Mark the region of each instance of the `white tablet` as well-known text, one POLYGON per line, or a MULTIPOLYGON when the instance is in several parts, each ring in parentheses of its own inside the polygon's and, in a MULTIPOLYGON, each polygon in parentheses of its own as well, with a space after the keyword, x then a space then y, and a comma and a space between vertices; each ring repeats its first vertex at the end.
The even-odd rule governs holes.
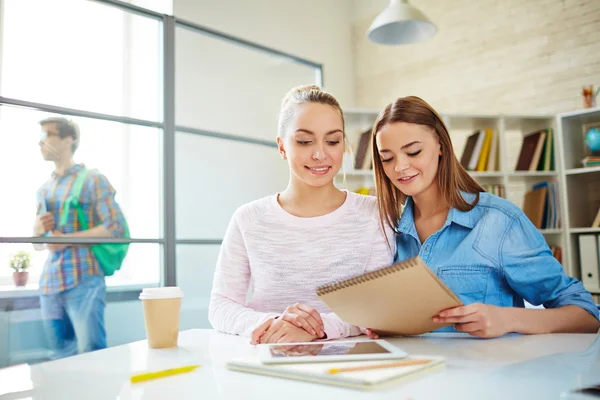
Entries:
POLYGON ((262 344, 258 345, 259 353, 261 362, 265 364, 315 362, 345 361, 364 360, 377 360, 400 359, 407 357, 407 353, 384 340, 371 340, 367 341, 342 341, 320 342, 287 343, 283 344, 262 344))

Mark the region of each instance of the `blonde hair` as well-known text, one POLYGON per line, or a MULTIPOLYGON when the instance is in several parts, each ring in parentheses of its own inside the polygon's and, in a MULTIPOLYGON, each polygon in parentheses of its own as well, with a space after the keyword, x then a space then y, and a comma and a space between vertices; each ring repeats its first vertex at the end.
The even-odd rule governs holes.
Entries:
POLYGON ((470 211, 479 202, 479 193, 485 191, 469 174, 462 166, 455 155, 448 130, 439 114, 426 102, 420 98, 415 96, 400 98, 386 106, 379 115, 372 130, 372 143, 374 167, 378 203, 382 225, 386 221, 393 229, 398 224, 401 213, 401 208, 407 198, 386 176, 377 148, 376 135, 385 125, 398 122, 412 123, 427 126, 433 130, 439 139, 442 153, 439 160, 437 175, 437 183, 441 190, 444 201, 452 207, 462 211, 470 211), (471 204, 463 198, 461 191, 476 195, 475 201, 471 204))
MULTIPOLYGON (((284 97, 282 101, 279 114, 278 129, 278 136, 282 138, 289 123, 294 114, 297 105, 305 103, 316 103, 328 105, 334 108, 340 115, 342 119, 343 132, 345 128, 345 124, 343 112, 339 103, 335 97, 329 93, 324 91, 318 85, 303 85, 292 88, 284 97)), ((344 132, 344 141, 346 141, 346 136, 344 132)))

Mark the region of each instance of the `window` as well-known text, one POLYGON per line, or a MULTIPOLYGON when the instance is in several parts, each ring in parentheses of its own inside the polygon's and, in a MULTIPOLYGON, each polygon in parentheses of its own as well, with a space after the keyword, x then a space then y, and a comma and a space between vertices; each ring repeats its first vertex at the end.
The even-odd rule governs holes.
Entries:
MULTIPOLYGON (((3 0, 0 45, 0 95, 5 97, 98 113, 161 122, 162 116, 162 22, 95 2, 76 0, 3 0)), ((117 201, 125 213, 133 238, 162 239, 162 129, 95 119, 62 115, 78 123, 81 134, 80 146, 75 154, 75 162, 82 162, 89 168, 96 168, 107 177, 117 192, 117 201)), ((39 149, 40 120, 57 114, 22 108, 2 106, 0 110, 0 139, 5 145, 0 146, 0 186, 11 190, 4 191, 0 199, 0 237, 31 237, 36 207, 36 191, 49 177, 54 168, 52 163, 43 161, 39 149)), ((124 284, 150 282, 157 283, 160 275, 160 244, 136 244, 131 246, 123 267, 108 284, 124 284)), ((12 284, 11 271, 6 267, 9 255, 19 249, 31 251, 34 258, 29 282, 36 283, 48 252, 34 252, 30 243, 0 246, 0 284, 12 284)), ((171 2, 160 0, 132 1, 139 6, 168 7, 171 2)))

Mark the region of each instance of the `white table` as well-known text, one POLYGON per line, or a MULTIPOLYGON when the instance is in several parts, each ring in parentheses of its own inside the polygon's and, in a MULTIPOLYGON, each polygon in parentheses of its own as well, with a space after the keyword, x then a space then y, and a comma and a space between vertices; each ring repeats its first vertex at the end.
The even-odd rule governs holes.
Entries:
POLYGON ((365 392, 349 389, 262 376, 226 370, 223 365, 231 358, 256 354, 257 349, 249 345, 247 338, 227 335, 210 330, 191 330, 180 333, 179 348, 160 350, 149 350, 145 341, 137 342, 65 359, 29 366, 12 367, 0 371, 0 399, 7 399, 136 399, 276 399, 293 400, 385 398, 399 400, 446 399, 545 399, 576 398, 567 396, 570 389, 588 384, 600 383, 600 336, 589 334, 560 334, 531 336, 509 335, 498 339, 484 340, 458 334, 433 334, 409 338, 392 338, 388 340, 411 353, 442 355, 447 357, 447 368, 443 371, 428 375, 418 380, 372 392, 365 392), (201 368, 193 372, 133 385, 128 380, 132 372, 170 368, 190 364, 202 364, 201 368))

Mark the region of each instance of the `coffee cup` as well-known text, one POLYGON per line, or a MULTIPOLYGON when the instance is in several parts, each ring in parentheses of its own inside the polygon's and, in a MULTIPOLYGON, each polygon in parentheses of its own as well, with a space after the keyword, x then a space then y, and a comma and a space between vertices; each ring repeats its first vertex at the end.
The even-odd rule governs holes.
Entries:
POLYGON ((178 287, 160 287, 158 288, 144 288, 139 297, 142 301, 144 312, 144 318, 147 341, 150 348, 165 348, 176 347, 178 344, 178 336, 180 323, 181 301, 183 294, 182 290, 178 287))

